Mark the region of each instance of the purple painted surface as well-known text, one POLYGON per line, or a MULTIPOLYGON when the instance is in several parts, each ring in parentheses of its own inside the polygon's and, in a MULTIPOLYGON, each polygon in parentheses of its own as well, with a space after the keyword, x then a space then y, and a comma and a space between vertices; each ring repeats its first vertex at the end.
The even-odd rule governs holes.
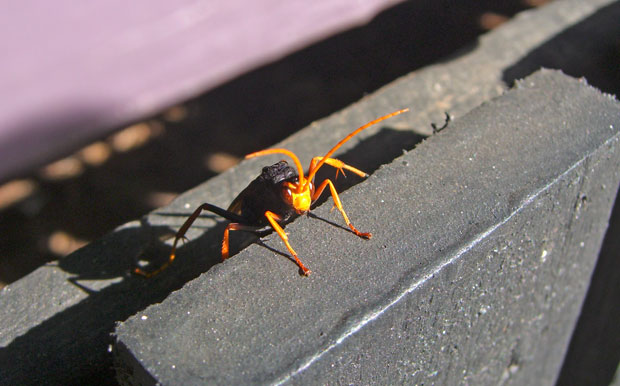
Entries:
POLYGON ((302 1, 188 0, 166 1, 138 0, 131 2, 112 0, 83 2, 66 0, 24 0, 0 4, 0 181, 69 150, 83 142, 101 135, 115 126, 152 114, 163 108, 205 91, 242 73, 336 32, 367 21, 379 12, 401 0, 332 0, 302 1))

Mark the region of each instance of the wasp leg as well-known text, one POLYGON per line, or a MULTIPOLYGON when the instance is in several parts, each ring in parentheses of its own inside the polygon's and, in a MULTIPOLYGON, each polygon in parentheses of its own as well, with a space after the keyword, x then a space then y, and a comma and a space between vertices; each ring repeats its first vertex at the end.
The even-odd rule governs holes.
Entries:
POLYGON ((307 276, 312 272, 307 268, 305 267, 288 241, 288 237, 282 228, 278 223, 281 218, 280 216, 270 211, 266 211, 265 216, 268 220, 272 227, 284 242, 287 248, 295 260, 297 264, 302 271, 305 276, 307 276))
POLYGON ((315 191, 312 198, 313 203, 319 197, 328 184, 336 207, 341 213, 346 223, 353 232, 358 236, 366 239, 370 239, 373 235, 371 233, 361 232, 355 228, 348 218, 343 208, 337 192, 332 182, 327 178, 315 191))
MULTIPOLYGON (((364 172, 337 159, 331 158, 326 158, 325 163, 337 169, 336 177, 337 179, 338 173, 342 173, 346 177, 345 172, 344 174, 344 169, 348 170, 362 177, 368 177, 368 174, 364 172)), ((316 166, 324 157, 314 157, 311 162, 310 166, 310 170, 313 170, 316 166)))
POLYGON ((147 272, 138 267, 134 268, 133 273, 149 278, 158 274, 170 266, 176 257, 176 249, 179 240, 187 240, 185 234, 193 223, 204 210, 213 212, 232 221, 238 221, 242 219, 240 216, 208 203, 201 204, 184 223, 178 231, 177 231, 169 257, 168 261, 153 271, 147 272))
POLYGON ((238 230, 252 232, 256 232, 260 230, 265 227, 246 225, 238 223, 229 223, 225 229, 223 238, 221 252, 222 250, 222 260, 225 260, 229 258, 229 230, 238 230))

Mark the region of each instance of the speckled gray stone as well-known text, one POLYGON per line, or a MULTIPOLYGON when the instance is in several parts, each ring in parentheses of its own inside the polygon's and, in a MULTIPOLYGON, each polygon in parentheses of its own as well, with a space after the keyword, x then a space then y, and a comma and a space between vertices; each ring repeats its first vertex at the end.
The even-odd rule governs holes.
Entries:
POLYGON ((342 194, 343 205, 359 229, 374 232, 371 241, 360 240, 342 227, 338 213, 325 204, 313 212, 321 219, 304 217, 286 227, 292 244, 313 274, 307 278, 298 276, 296 265, 277 251, 286 251, 276 236, 263 245, 254 244, 171 294, 163 303, 146 308, 116 328, 118 364, 125 382, 173 384, 232 384, 255 383, 324 384, 329 381, 360 384, 461 384, 551 384, 556 379, 592 273, 620 177, 620 103, 583 82, 554 71, 544 70, 517 83, 515 89, 460 118, 447 129, 376 172, 369 179, 342 194))

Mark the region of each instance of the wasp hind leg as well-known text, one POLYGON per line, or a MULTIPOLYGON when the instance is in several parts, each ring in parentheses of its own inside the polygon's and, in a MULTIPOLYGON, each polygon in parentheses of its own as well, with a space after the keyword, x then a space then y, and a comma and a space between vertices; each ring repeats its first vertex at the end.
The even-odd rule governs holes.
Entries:
POLYGON ((172 248, 167 261, 155 270, 151 271, 146 271, 139 267, 133 268, 133 273, 148 278, 155 276, 170 266, 175 259, 176 255, 176 250, 179 240, 187 241, 185 235, 188 230, 203 211, 209 211, 228 219, 232 221, 237 221, 242 220, 242 217, 234 213, 230 212, 211 204, 205 203, 197 208, 187 219, 176 233, 172 248))

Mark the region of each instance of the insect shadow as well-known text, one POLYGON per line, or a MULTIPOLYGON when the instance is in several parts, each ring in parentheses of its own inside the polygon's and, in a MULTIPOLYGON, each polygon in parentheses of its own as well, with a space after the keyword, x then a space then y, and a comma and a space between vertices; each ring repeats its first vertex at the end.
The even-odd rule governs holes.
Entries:
MULTIPOLYGON (((371 174, 384 164, 390 163, 404 152, 412 149, 426 137, 410 131, 397 130, 384 127, 375 134, 359 141, 355 146, 346 152, 335 155, 336 158, 367 173, 371 174)), ((179 242, 177 250, 178 261, 171 267, 197 264, 198 260, 203 261, 207 260, 208 268, 221 261, 221 250, 222 236, 229 221, 209 212, 203 212, 198 218, 208 218, 217 220, 216 226, 203 226, 209 229, 202 235, 190 242, 185 243, 179 242)), ((293 260, 280 243, 275 244, 271 247, 259 239, 271 234, 273 230, 268 226, 252 232, 232 232, 230 239, 230 258, 249 245, 260 240, 259 244, 292 260, 293 260)), ((332 180, 338 192, 343 192, 355 185, 365 180, 348 172, 345 178, 341 174, 336 180, 335 175, 335 169, 331 167, 326 167, 319 170, 316 176, 317 184, 328 178, 332 180)), ((167 255, 170 251, 170 247, 161 248, 162 241, 154 240, 160 245, 146 248, 139 257, 143 262, 147 262, 146 268, 158 266, 167 259, 167 255), (154 251, 158 256, 153 255, 154 251)), ((312 214, 312 218, 321 220, 349 232, 354 233, 338 221, 324 219, 312 214)), ((175 213, 157 212, 161 216, 169 216, 186 218, 193 213, 175 213)), ((332 198, 327 191, 314 203, 313 208, 332 198)), ((196 223, 191 227, 200 229, 200 225, 196 223)), ((293 216, 287 223, 293 221, 298 216, 293 216)), ((347 204, 345 199, 342 205, 346 208, 347 204)), ((208 197, 204 197, 204 202, 209 202, 208 197)), ((371 223, 365 227, 372 227, 371 223)))

